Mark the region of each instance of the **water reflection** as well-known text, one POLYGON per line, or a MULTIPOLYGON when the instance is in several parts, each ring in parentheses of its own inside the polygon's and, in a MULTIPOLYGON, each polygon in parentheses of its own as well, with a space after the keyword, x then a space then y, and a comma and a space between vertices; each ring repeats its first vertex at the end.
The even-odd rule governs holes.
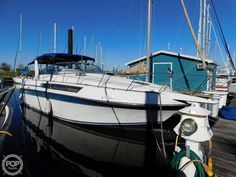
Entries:
MULTIPOLYGON (((164 162, 155 145, 153 136, 143 129, 141 128, 132 128, 127 129, 123 127, 112 127, 90 126, 80 126, 63 122, 52 117, 48 117, 37 112, 27 107, 22 107, 23 115, 23 125, 25 133, 25 136, 29 136, 30 141, 24 141, 23 143, 31 145, 34 144, 36 153, 45 154, 50 154, 44 157, 46 162, 56 158, 64 164, 63 168, 57 169, 59 172, 66 167, 76 172, 72 175, 81 176, 150 176, 163 176, 164 167, 163 169, 164 162)), ((46 172, 42 172, 43 175, 46 172)))

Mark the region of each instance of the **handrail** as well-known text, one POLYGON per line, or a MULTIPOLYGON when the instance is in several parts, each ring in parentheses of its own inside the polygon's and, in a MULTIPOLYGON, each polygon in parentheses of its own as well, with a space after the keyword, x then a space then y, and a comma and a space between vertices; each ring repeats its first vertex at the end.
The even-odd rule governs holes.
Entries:
POLYGON ((64 80, 66 70, 64 70, 63 79, 62 78, 62 82, 63 84, 64 80))
POLYGON ((129 90, 130 87, 135 80, 134 78, 129 85, 126 90, 129 90))
POLYGON ((102 82, 103 78, 105 74, 103 74, 97 87, 99 87, 101 82, 102 82))

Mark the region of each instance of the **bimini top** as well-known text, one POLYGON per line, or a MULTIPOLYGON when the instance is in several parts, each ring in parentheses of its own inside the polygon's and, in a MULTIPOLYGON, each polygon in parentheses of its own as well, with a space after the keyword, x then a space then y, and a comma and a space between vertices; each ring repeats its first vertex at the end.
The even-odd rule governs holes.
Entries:
POLYGON ((76 55, 64 53, 47 53, 49 54, 45 54, 38 57, 31 62, 27 65, 34 64, 34 63, 35 60, 38 60, 38 63, 41 64, 52 64, 62 62, 70 62, 87 61, 95 61, 95 59, 87 56, 80 55, 76 55))

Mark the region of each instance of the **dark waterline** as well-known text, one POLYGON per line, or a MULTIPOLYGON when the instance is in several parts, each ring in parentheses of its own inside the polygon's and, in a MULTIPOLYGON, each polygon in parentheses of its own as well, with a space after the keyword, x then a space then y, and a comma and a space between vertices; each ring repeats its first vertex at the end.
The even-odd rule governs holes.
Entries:
POLYGON ((19 95, 19 91, 15 91, 10 101, 10 104, 14 111, 12 119, 12 123, 9 131, 15 136, 6 138, 1 151, 1 157, 11 154, 16 154, 22 157, 24 164, 24 170, 17 176, 28 176, 37 177, 48 176, 52 177, 87 176, 102 176, 106 177, 127 176, 152 176, 165 176, 166 166, 162 155, 157 148, 154 137, 151 133, 138 128, 129 129, 95 126, 82 126, 66 123, 43 115, 29 108, 20 106, 21 101, 18 99, 19 95))

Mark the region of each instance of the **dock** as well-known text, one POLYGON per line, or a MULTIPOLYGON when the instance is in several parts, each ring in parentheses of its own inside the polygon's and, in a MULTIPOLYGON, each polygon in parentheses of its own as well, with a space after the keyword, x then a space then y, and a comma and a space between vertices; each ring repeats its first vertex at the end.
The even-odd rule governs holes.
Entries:
MULTIPOLYGON (((217 177, 236 177, 236 121, 223 119, 224 118, 220 118, 215 125, 213 129, 213 134, 214 132, 213 139, 213 152, 212 150, 213 156, 213 164, 214 172, 216 173, 217 177)), ((236 106, 236 99, 235 99, 231 101, 231 106, 236 106)))

